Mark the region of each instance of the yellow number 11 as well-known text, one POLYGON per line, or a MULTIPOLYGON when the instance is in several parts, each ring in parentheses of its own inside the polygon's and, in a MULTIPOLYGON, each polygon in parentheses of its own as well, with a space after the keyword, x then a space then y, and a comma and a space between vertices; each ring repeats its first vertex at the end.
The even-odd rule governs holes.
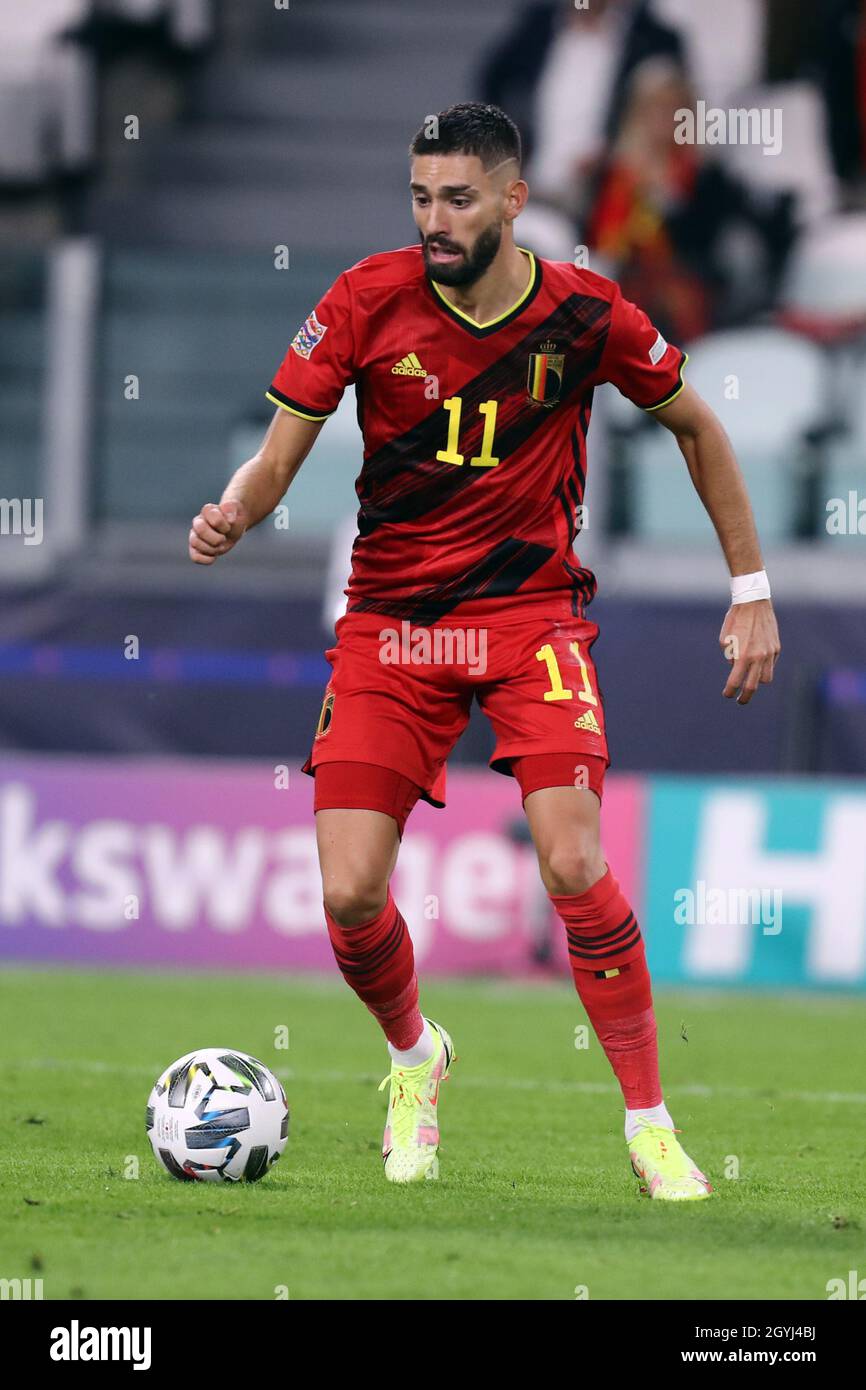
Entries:
MULTIPOLYGON (((551 689, 544 694, 545 701, 568 700, 573 699, 573 691, 563 686, 558 664, 553 647, 546 643, 535 655, 537 660, 546 662, 551 685, 551 689)), ((582 676, 582 689, 578 691, 578 700, 597 707, 598 701, 592 690, 587 667, 582 655, 578 641, 572 641, 569 645, 569 649, 576 657, 580 667, 582 676)))
MULTIPOLYGON (((460 466, 465 462, 464 455, 458 452, 459 435, 460 431, 463 400, 460 396, 444 400, 443 406, 449 415, 449 423, 446 449, 437 451, 436 460, 460 466)), ((478 410, 484 418, 484 427, 480 454, 470 459, 470 466, 488 467, 497 465, 500 460, 492 454, 498 406, 498 401, 490 400, 479 405, 478 410)))

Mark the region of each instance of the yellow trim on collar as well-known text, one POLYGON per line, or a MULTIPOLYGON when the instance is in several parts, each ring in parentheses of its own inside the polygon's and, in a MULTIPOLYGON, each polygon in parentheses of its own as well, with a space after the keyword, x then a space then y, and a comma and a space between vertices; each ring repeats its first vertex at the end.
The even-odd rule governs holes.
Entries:
POLYGON ((516 312, 529 296, 536 285, 538 270, 536 259, 533 253, 526 248, 518 247, 517 249, 529 257, 531 268, 530 278, 525 290, 514 304, 501 314, 486 322, 480 323, 458 308, 445 296, 437 282, 430 280, 432 287, 449 311, 459 316, 476 329, 488 329, 516 312))

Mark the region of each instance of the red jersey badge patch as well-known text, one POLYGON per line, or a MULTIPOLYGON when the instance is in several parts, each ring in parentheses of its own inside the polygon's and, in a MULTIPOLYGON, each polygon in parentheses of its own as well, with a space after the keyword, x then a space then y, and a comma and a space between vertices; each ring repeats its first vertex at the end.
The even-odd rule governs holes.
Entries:
POLYGON ((317 318, 315 312, 312 312, 300 328, 291 344, 291 348, 302 358, 309 359, 313 350, 322 340, 327 330, 327 326, 320 323, 317 318))

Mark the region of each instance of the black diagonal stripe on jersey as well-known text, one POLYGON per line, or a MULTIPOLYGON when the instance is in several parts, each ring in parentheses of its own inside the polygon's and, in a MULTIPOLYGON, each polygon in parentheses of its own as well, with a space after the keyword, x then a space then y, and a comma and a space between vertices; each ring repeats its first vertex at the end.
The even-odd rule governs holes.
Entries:
MULTIPOLYGON (((441 465, 434 456, 445 444, 449 419, 443 407, 365 463, 361 478, 362 510, 359 526, 362 535, 367 534, 362 518, 372 530, 382 521, 411 519, 434 509, 475 481, 485 471, 441 465), (375 489, 378 495, 367 497, 375 489)), ((607 302, 576 294, 565 301, 513 349, 461 388, 462 410, 461 447, 467 459, 479 451, 484 423, 477 407, 487 400, 505 394, 513 383, 515 370, 522 383, 525 369, 525 357, 540 339, 568 335, 571 346, 566 362, 561 400, 563 404, 597 367, 606 337, 606 323, 599 329, 607 302)), ((547 411, 512 390, 499 414, 496 437, 496 453, 502 461, 524 444, 549 417, 547 411)))
POLYGON ((578 480, 578 487, 581 500, 584 494, 586 477, 586 473, 584 461, 591 404, 591 400, 582 407, 578 417, 578 421, 572 436, 572 450, 574 462, 574 471, 578 480))
POLYGON ((555 495, 558 499, 562 508, 568 529, 569 538, 571 539, 574 526, 574 520, 571 508, 565 494, 566 491, 564 482, 560 481, 556 486, 554 490, 555 495))
MULTIPOLYGON (((581 408, 571 440, 573 463, 573 472, 553 490, 562 507, 568 529, 568 546, 572 547, 581 528, 577 522, 577 509, 582 505, 585 482, 585 468, 583 457, 591 405, 591 396, 581 408), (566 492, 571 503, 566 499, 566 492)), ((594 598, 595 590, 591 571, 573 566, 566 557, 562 559, 563 567, 572 581, 571 611, 576 618, 581 616, 581 603, 584 607, 594 598)))
MULTIPOLYGON (((574 472, 555 486, 554 494, 560 502, 568 529, 568 547, 572 547, 580 528, 577 523, 577 508, 582 505, 583 489, 579 488, 574 472)), ((575 617, 580 617, 579 604, 587 605, 595 594, 591 571, 573 566, 564 556, 561 563, 572 581, 572 612, 575 617)), ((582 483, 584 476, 577 444, 577 432, 575 431, 572 442, 575 470, 582 483)), ((582 409, 581 418, 585 426, 586 417, 582 409)))
POLYGON ((584 607, 591 601, 595 593, 591 572, 585 569, 572 566, 567 559, 563 558, 563 567, 573 582, 572 599, 572 614, 576 617, 581 617, 580 604, 584 607))
POLYGON ((568 546, 572 547, 577 533, 577 526, 575 510, 580 503, 576 495, 576 489, 573 479, 569 478, 558 483, 554 489, 554 494, 559 501, 562 508, 568 530, 568 546))
MULTIPOLYGON (((577 392, 585 389, 587 379, 597 368, 607 338, 609 304, 595 297, 576 294, 563 301, 544 321, 533 328, 516 346, 460 389, 462 402, 461 449, 467 459, 479 452, 484 423, 477 406, 491 399, 502 399, 496 434, 496 455, 503 461, 549 421, 550 412, 513 389, 515 378, 523 382, 527 357, 544 339, 567 340, 562 391, 557 409, 564 407, 577 392)), ((450 416, 441 404, 434 412, 365 460, 360 477, 358 527, 361 538, 367 536, 382 524, 414 520, 439 507, 484 476, 486 469, 442 464, 434 456, 445 447, 450 416)))
POLYGON ((468 571, 447 583, 424 590, 405 599, 362 600, 351 606, 351 611, 379 613, 424 625, 437 621, 460 603, 477 597, 496 598, 511 595, 554 554, 552 548, 511 537, 499 543, 468 571))
MULTIPOLYGON (((572 582, 571 608, 573 616, 582 617, 581 606, 585 607, 593 599, 595 592, 594 577, 588 569, 574 567, 564 555, 561 563, 572 582)), ((562 507, 568 530, 570 548, 573 544, 576 534, 576 522, 574 512, 566 497, 566 483, 560 482, 553 491, 562 507)), ((569 495, 573 500, 574 482, 567 479, 569 495)))

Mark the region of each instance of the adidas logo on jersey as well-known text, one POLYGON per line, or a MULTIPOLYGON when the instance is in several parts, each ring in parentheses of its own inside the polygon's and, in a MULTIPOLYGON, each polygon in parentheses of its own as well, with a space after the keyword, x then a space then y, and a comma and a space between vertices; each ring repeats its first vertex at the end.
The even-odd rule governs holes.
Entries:
POLYGON ((426 377, 427 373, 425 369, 421 364, 416 354, 413 352, 406 356, 392 367, 392 374, 416 377, 426 377))
POLYGON ((602 733, 595 715, 592 710, 586 710, 578 719, 574 721, 575 728, 591 732, 598 735, 602 733))

